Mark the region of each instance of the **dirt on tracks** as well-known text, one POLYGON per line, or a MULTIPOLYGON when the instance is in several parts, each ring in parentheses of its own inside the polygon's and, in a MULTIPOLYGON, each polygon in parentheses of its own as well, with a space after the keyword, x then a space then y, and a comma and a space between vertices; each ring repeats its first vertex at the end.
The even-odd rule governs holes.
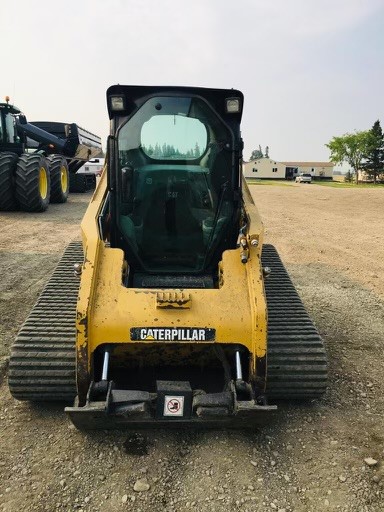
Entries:
MULTIPOLYGON (((62 404, 38 405, 16 402, 11 398, 5 383, 1 386, 0 421, 0 511, 81 511, 86 512, 143 511, 293 511, 300 512, 323 511, 378 512, 384 510, 384 391, 382 358, 384 339, 384 190, 334 189, 314 185, 250 186, 266 227, 266 241, 276 246, 326 343, 330 365, 330 388, 321 402, 279 404, 279 414, 274 422, 252 433, 228 432, 150 431, 136 435, 125 432, 102 432, 85 434, 77 431, 64 416, 62 404)), ((52 205, 45 214, 1 213, 0 260, 1 279, 0 284, 0 356, 7 356, 13 338, 39 294, 68 242, 79 238, 79 222, 90 198, 89 194, 72 196, 66 205, 52 205)))

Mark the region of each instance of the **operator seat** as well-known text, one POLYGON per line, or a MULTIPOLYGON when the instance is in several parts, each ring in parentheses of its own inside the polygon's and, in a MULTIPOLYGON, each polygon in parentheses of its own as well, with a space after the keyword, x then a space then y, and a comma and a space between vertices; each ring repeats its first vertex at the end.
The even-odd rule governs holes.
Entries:
POLYGON ((192 256, 203 249, 203 235, 201 223, 194 217, 191 205, 191 194, 189 189, 188 182, 177 182, 170 185, 162 185, 156 188, 149 197, 149 206, 143 220, 143 238, 142 243, 143 255, 150 254, 156 252, 158 256, 173 256, 176 261, 178 255, 188 254, 192 256))

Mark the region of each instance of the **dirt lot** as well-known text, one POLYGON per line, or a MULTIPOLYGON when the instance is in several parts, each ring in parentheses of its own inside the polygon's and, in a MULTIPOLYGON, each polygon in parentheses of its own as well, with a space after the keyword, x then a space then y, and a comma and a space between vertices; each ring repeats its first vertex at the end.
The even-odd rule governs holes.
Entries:
MULTIPOLYGON (((0 512, 33 511, 208 511, 261 511, 300 512, 321 511, 382 512, 384 508, 384 386, 382 357, 384 344, 384 190, 338 189, 313 185, 252 186, 252 192, 265 221, 267 241, 276 245, 303 299, 326 342, 330 365, 330 388, 322 402, 306 404, 282 404, 275 422, 253 433, 154 431, 133 440, 126 432, 80 433, 71 426, 62 411, 62 405, 39 406, 14 402, 4 382, 1 387, 0 422, 0 512), (149 490, 137 491, 138 481, 149 484, 149 490), (140 448, 140 454, 133 454, 132 446, 140 448)), ((1 213, 0 263, 1 275, 0 290, 0 356, 7 356, 14 335, 21 325, 68 242, 79 237, 78 225, 90 196, 73 195, 67 205, 51 206, 45 214, 1 213)))

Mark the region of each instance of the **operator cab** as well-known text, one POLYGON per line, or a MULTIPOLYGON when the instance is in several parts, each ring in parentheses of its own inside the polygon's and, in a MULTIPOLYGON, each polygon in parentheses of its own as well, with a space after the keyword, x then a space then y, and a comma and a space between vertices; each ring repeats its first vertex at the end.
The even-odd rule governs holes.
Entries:
POLYGON ((10 98, 6 97, 7 103, 0 103, 0 151, 9 151, 21 154, 23 150, 23 146, 17 132, 16 123, 16 116, 21 114, 20 110, 14 106, 8 103, 9 99, 10 98))
POLYGON ((113 225, 111 235, 111 247, 122 247, 131 268, 131 287, 149 286, 179 287, 187 283, 180 276, 189 276, 188 287, 193 287, 193 276, 199 276, 198 287, 213 287, 219 261, 224 250, 235 247, 239 231, 240 214, 239 199, 241 152, 240 125, 242 102, 240 91, 187 88, 159 88, 114 86, 107 91, 113 138, 109 145, 108 173, 113 225), (228 113, 226 99, 233 100, 236 95, 238 111, 228 113))

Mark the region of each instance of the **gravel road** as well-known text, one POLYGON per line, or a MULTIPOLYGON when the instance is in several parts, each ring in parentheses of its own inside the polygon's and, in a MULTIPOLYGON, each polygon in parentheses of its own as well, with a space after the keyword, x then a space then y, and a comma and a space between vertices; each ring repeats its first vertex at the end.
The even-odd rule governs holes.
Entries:
MULTIPOLYGON (((340 189, 294 184, 289 186, 250 186, 266 227, 266 241, 277 247, 310 313, 326 342, 330 366, 330 387, 325 398, 320 402, 279 404, 279 414, 270 424, 254 432, 190 432, 161 430, 131 434, 124 432, 79 433, 64 416, 62 404, 39 405, 15 402, 9 394, 6 382, 1 383, 0 424, 0 512, 46 511, 110 512, 119 511, 173 511, 312 512, 323 511, 382 512, 384 507, 384 386, 382 357, 384 340, 384 189, 340 189)), ((1 213, 0 262, 0 365, 4 365, 14 336, 34 303, 68 242, 80 238, 79 222, 91 197, 87 195, 71 195, 68 204, 52 205, 45 214, 1 213)))

